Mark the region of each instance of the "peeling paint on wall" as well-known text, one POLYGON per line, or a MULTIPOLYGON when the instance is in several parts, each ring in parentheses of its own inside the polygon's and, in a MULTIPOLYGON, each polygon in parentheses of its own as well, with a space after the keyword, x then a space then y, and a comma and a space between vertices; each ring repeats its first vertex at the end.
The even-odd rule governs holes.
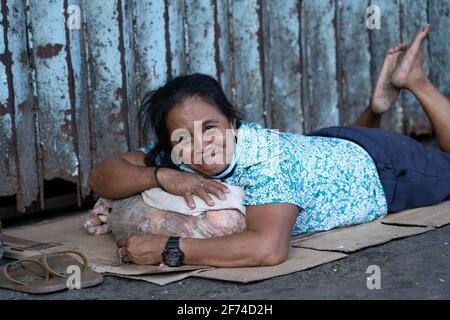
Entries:
MULTIPOLYGON (((145 93, 177 75, 196 72, 207 73, 217 78, 229 98, 247 119, 284 131, 303 133, 328 125, 351 124, 368 103, 374 80, 378 73, 385 51, 401 40, 408 41, 420 25, 429 22, 434 26, 426 47, 426 68, 435 84, 450 97, 449 75, 450 43, 442 39, 450 39, 450 3, 446 0, 408 2, 401 0, 377 1, 383 15, 382 30, 366 30, 366 8, 372 1, 298 0, 284 0, 283 5, 267 0, 161 0, 157 1, 127 0, 96 1, 66 0, 37 1, 33 0, 1 0, 0 41, 0 191, 0 197, 16 195, 18 209, 22 210, 34 201, 42 202, 45 192, 42 181, 58 178, 77 184, 79 200, 90 194, 87 182, 91 167, 111 155, 132 150, 145 144, 146 134, 139 134, 137 116, 138 105, 145 93), (80 28, 67 29, 68 6, 77 6, 81 15, 80 28)), ((414 98, 405 94, 385 118, 383 126, 388 129, 411 134, 431 134, 431 129, 426 116, 414 98)))

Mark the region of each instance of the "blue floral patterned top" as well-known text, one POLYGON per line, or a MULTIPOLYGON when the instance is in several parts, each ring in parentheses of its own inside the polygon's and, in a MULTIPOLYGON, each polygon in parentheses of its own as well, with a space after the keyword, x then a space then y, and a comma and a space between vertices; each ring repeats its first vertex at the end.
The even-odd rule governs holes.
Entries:
MULTIPOLYGON (((258 205, 276 203, 290 203, 298 206, 299 212, 296 223, 292 231, 293 235, 329 230, 334 228, 367 222, 381 218, 387 214, 387 201, 375 165, 370 155, 360 146, 346 139, 302 135, 265 128, 256 123, 242 120, 237 135, 238 150, 242 151, 233 174, 225 179, 224 182, 243 187, 246 193, 243 205, 258 205)), ((157 157, 158 165, 164 165, 163 157, 157 157)), ((147 152, 153 145, 138 150, 147 152)))

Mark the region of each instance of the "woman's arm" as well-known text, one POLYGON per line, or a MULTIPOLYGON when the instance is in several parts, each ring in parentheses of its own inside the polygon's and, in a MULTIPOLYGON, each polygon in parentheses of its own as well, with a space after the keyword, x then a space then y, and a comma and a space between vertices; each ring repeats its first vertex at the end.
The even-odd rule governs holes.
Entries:
POLYGON ((240 233, 228 236, 210 239, 182 239, 180 243, 180 247, 185 254, 185 263, 195 265, 203 265, 223 267, 238 267, 278 265, 288 258, 290 235, 298 213, 298 207, 291 204, 273 204, 265 205, 251 206, 247 207, 247 230, 240 233))
MULTIPOLYGON (((290 235, 298 214, 298 206, 284 203, 282 204, 275 204, 252 206, 248 206, 246 215, 247 227, 245 231, 233 235, 209 239, 184 239, 180 240, 180 246, 185 255, 184 263, 192 265, 204 265, 222 267, 236 267, 267 266, 279 264, 285 261, 288 256, 290 235)), ((154 264, 162 262, 162 253, 168 238, 164 236, 154 235, 137 235, 118 242, 119 246, 124 247, 126 255, 126 260, 139 264, 154 264)))
MULTIPOLYGON (((149 167, 145 166, 144 159, 145 154, 139 151, 135 151, 109 157, 92 169, 89 177, 88 184, 99 196, 110 199, 120 199, 134 195, 157 186, 154 176, 155 167, 149 167)), ((208 193, 214 194, 219 199, 226 200, 226 195, 229 191, 228 187, 218 181, 208 180, 197 174, 182 172, 178 170, 167 168, 161 168, 157 173, 159 181, 167 192, 174 194, 183 196, 190 207, 196 207, 192 196, 195 194, 211 206, 214 204, 212 199, 208 193), (206 180, 208 183, 203 189, 202 185, 206 180)))
POLYGON ((89 186, 100 196, 109 199, 119 199, 131 196, 138 193, 156 186, 154 179, 154 167, 145 167, 144 159, 145 153, 138 151, 134 151, 126 153, 108 157, 91 170, 88 181, 89 186))

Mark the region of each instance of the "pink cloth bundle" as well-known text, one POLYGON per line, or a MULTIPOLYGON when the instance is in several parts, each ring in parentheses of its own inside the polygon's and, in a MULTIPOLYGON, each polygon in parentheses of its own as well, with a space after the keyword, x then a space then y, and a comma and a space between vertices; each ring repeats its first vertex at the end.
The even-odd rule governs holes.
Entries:
POLYGON ((173 235, 190 238, 209 238, 227 235, 239 232, 245 229, 245 207, 242 203, 246 192, 240 187, 227 185, 230 189, 226 200, 221 200, 210 194, 216 205, 210 207, 201 199, 194 195, 196 208, 192 209, 186 203, 183 197, 168 193, 159 188, 153 188, 137 195, 119 200, 111 200, 99 198, 83 224, 87 232, 92 235, 99 235, 112 232, 117 240, 123 239, 135 234, 161 234, 169 236, 173 235))

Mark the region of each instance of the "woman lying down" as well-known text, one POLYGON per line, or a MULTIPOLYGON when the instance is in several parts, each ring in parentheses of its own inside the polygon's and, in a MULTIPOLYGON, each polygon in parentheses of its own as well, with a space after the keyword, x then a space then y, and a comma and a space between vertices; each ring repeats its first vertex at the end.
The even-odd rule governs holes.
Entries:
POLYGON ((186 264, 231 267, 274 265, 281 263, 288 258, 290 236, 320 231, 372 221, 393 212, 434 204, 450 198, 450 101, 436 89, 422 70, 423 56, 422 42, 430 30, 428 26, 421 29, 409 45, 401 44, 387 52, 369 105, 352 126, 330 127, 305 135, 275 131, 242 119, 227 99, 217 81, 207 75, 195 74, 174 78, 144 98, 140 110, 145 130, 153 129, 156 139, 145 148, 108 158, 93 169, 89 178, 89 184, 98 195, 108 199, 123 199, 122 214, 133 215, 128 208, 139 211, 145 201, 135 194, 158 187, 186 202, 191 210, 201 205, 212 206, 230 197, 229 186, 238 186, 244 188, 245 228, 242 214, 234 211, 214 211, 196 216, 168 213, 155 208, 149 210, 150 219, 132 222, 131 232, 122 230, 118 244, 124 261, 139 264, 158 264, 162 262, 170 266, 186 264), (411 138, 379 129, 381 117, 394 103, 402 89, 412 92, 419 101, 429 118, 441 150, 425 147, 411 138))

